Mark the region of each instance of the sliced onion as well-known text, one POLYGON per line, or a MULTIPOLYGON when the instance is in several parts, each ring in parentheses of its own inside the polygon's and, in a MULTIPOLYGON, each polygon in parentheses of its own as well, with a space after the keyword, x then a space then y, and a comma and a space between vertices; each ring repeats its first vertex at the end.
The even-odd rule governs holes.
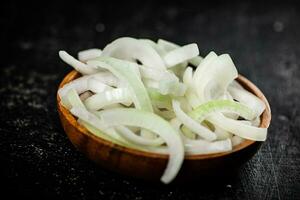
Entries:
POLYGON ((85 64, 77 60, 66 52, 67 51, 59 51, 59 55, 62 60, 74 68, 74 69, 82 74, 93 74, 97 72, 98 70, 91 66, 85 64))
POLYGON ((111 127, 109 127, 101 120, 94 114, 90 112, 83 108, 78 107, 74 107, 70 109, 70 111, 73 115, 77 117, 81 120, 87 123, 96 128, 102 132, 106 134, 116 140, 120 141, 124 143, 127 143, 127 141, 123 138, 111 127))
POLYGON ((95 58, 101 56, 102 52, 100 49, 92 48, 94 49, 89 49, 82 51, 78 52, 78 58, 81 62, 85 62, 87 61, 95 58))
POLYGON ((173 100, 172 102, 173 108, 177 118, 187 127, 192 131, 208 141, 212 141, 216 139, 216 135, 214 133, 191 118, 181 110, 179 101, 173 100))
POLYGON ((242 123, 237 120, 230 119, 225 117, 221 114, 214 114, 214 115, 207 118, 207 120, 214 124, 218 124, 220 126, 224 129, 232 133, 245 139, 247 139, 257 141, 264 141, 266 140, 267 132, 267 128, 260 128, 252 126, 247 125, 242 123))
POLYGON ((101 93, 108 90, 112 90, 113 88, 103 83, 95 78, 91 77, 93 78, 88 79, 87 84, 87 89, 93 92, 94 93, 101 93))
POLYGON ((255 113, 250 109, 242 104, 241 104, 237 102, 226 100, 213 100, 206 103, 202 104, 196 108, 191 112, 189 114, 192 118, 197 120, 198 122, 202 122, 205 118, 213 113, 228 112, 233 112, 246 119, 251 120, 255 118, 255 113))
POLYGON ((244 89, 239 89, 235 87, 229 87, 228 90, 230 94, 231 94, 233 98, 241 103, 242 103, 251 109, 256 113, 256 116, 260 116, 265 109, 266 107, 264 103, 257 97, 244 89))
POLYGON ((150 45, 140 41, 133 38, 125 37, 124 37, 113 41, 113 42, 109 44, 103 49, 102 56, 107 56, 114 57, 120 59, 131 61, 135 62, 136 60, 140 61, 143 65, 153 68, 160 69, 165 69, 165 66, 163 61, 157 52, 150 45))
POLYGON ((238 75, 237 71, 229 55, 225 54, 218 57, 213 53, 212 53, 207 56, 199 66, 199 71, 196 70, 194 74, 195 80, 194 79, 195 89, 202 103, 219 97, 223 95, 226 91, 228 86, 238 75))
POLYGON ((128 128, 124 126, 116 126, 115 128, 122 136, 130 141, 140 145, 153 146, 158 146, 163 144, 164 142, 165 141, 160 138, 150 139, 143 137, 137 135, 128 128))
POLYGON ((98 110, 106 106, 114 104, 121 103, 127 106, 128 106, 132 103, 132 99, 130 93, 130 91, 126 88, 118 88, 116 89, 110 89, 112 90, 102 92, 94 95, 85 100, 84 103, 88 110, 98 110))
POLYGON ((164 60, 166 64, 167 67, 172 67, 176 65, 189 60, 199 55, 199 52, 197 44, 193 43, 193 44, 186 45, 179 48, 173 50, 169 52, 164 56, 164 60))
POLYGON ((112 58, 106 57, 100 57, 95 60, 87 61, 92 65, 94 65, 99 67, 104 68, 110 71, 116 76, 127 83, 128 83, 132 98, 133 102, 137 109, 139 109, 152 112, 153 111, 150 99, 148 94, 141 80, 136 73, 135 67, 136 68, 137 66, 132 63, 112 58))
POLYGON ((101 117, 107 124, 114 125, 121 125, 138 126, 150 130, 160 136, 166 143, 168 147, 169 151, 169 161, 165 171, 161 178, 161 182, 168 183, 173 180, 176 176, 182 164, 184 157, 184 149, 183 144, 179 135, 174 130, 167 121, 152 113, 148 112, 140 111, 133 109, 127 108, 129 109, 119 109, 105 110, 100 112, 101 117))

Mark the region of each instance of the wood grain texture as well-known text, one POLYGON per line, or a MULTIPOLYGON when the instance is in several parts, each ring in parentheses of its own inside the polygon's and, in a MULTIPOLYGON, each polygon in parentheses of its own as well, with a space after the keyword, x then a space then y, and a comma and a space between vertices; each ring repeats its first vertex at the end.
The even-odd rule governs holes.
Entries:
MULTIPOLYGON (((58 110, 63 127, 73 145, 91 159, 103 167, 110 170, 118 172, 122 174, 148 180, 159 180, 166 167, 168 156, 154 153, 140 151, 115 144, 95 136, 78 123, 76 119, 67 109, 63 107, 60 101, 59 95, 57 93, 57 100, 58 110)), ((188 180, 196 180, 200 177, 207 176, 215 176, 219 174, 223 174, 239 167, 253 156, 261 145, 261 142, 246 140, 240 144, 234 147, 232 151, 222 153, 198 155, 192 155, 186 156, 182 167, 175 181, 180 182, 188 180)), ((261 114, 261 123, 259 127, 268 128, 271 120, 271 111, 267 100, 261 91, 252 83, 240 74, 237 79, 237 80, 243 87, 257 96, 265 103, 266 107, 265 111, 261 114)), ((72 71, 64 78, 59 87, 60 88, 71 81, 79 77, 79 73, 75 71, 72 71)))

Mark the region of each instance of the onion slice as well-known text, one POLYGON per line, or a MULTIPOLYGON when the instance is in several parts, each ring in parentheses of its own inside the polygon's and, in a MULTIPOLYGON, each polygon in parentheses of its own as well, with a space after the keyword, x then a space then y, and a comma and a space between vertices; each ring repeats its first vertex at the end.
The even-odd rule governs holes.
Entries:
POLYGON ((212 141, 216 139, 216 135, 211 131, 190 117, 185 113, 181 110, 179 101, 173 100, 172 102, 173 108, 177 118, 187 127, 192 131, 208 141, 212 141))
POLYGON ((97 72, 98 70, 95 68, 91 66, 85 64, 79 61, 70 55, 65 51, 59 51, 59 57, 65 62, 71 66, 77 71, 84 75, 87 74, 93 74, 97 72))
POLYGON ((115 125, 121 125, 136 126, 144 128, 150 130, 160 136, 166 143, 168 147, 169 151, 169 161, 166 168, 164 173, 161 178, 161 182, 167 183, 171 182, 176 176, 182 164, 184 157, 184 149, 182 141, 178 133, 171 127, 169 123, 160 117, 152 113, 129 108, 125 109, 119 108, 121 109, 117 109, 105 110, 100 112, 101 117, 106 124, 114 126, 115 125))
POLYGON ((150 45, 130 37, 123 37, 116 40, 109 44, 103 49, 102 56, 108 56, 129 61, 131 61, 135 62, 136 60, 140 61, 143 65, 153 68, 160 69, 165 69, 165 66, 163 61, 157 52, 150 45))

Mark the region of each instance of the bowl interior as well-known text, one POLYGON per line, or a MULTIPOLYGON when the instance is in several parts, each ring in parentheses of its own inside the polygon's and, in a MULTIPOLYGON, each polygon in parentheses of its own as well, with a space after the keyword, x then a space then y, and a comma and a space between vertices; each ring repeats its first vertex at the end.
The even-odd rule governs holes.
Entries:
MULTIPOLYGON (((80 133, 84 134, 90 137, 103 145, 107 145, 116 150, 124 151, 128 153, 134 154, 140 156, 145 156, 149 157, 167 159, 169 155, 165 155, 147 152, 129 148, 115 144, 101 138, 97 137, 92 134, 84 127, 79 124, 76 119, 60 102, 60 99, 57 93, 57 98, 58 108, 59 112, 67 119, 70 124, 78 129, 80 133)), ((261 117, 261 123, 259 127, 268 128, 271 120, 271 112, 269 104, 267 100, 261 91, 251 82, 240 74, 236 80, 246 89, 250 92, 254 94, 264 102, 266 106, 265 110, 260 117, 261 117)), ((191 155, 185 156, 185 159, 188 160, 214 158, 224 156, 248 147, 256 143, 256 141, 246 140, 238 145, 234 147, 231 151, 220 153, 211 154, 191 155)), ((59 88, 63 87, 65 84, 81 76, 77 71, 74 70, 68 73, 60 84, 59 88)))

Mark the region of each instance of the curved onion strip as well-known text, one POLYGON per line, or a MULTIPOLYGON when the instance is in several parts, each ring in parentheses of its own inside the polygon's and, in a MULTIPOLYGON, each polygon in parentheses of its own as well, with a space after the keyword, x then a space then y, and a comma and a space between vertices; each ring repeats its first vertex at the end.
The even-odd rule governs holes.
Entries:
POLYGON ((149 45, 154 48, 159 55, 162 56, 166 54, 166 52, 162 47, 158 45, 154 42, 152 40, 146 39, 140 39, 138 40, 144 43, 149 45))
POLYGON ((167 121, 158 116, 154 114, 149 112, 139 111, 135 109, 127 108, 129 109, 114 109, 101 111, 100 114, 105 123, 112 125, 121 125, 138 126, 150 130, 160 136, 166 143, 168 147, 169 151, 169 161, 165 171, 161 178, 161 182, 168 183, 174 179, 178 172, 182 164, 184 157, 184 149, 183 144, 179 135, 174 130, 167 121))
POLYGON ((216 139, 216 135, 211 131, 190 117, 181 110, 179 102, 175 100, 172 101, 173 108, 177 118, 186 126, 192 131, 208 141, 212 141, 216 139))
POLYGON ((90 78, 89 80, 88 78, 87 85, 87 89, 93 92, 94 93, 101 93, 107 90, 112 90, 113 88, 109 86, 94 78, 90 78))
POLYGON ((176 118, 175 118, 170 121, 170 123, 177 132, 181 135, 184 142, 185 153, 188 155, 207 154, 223 152, 232 150, 232 146, 231 141, 230 139, 222 140, 218 141, 210 142, 200 139, 195 140, 186 138, 182 132, 181 133, 180 127, 182 123, 176 118))
POLYGON ((189 113, 189 117, 190 116, 199 122, 202 122, 208 116, 214 113, 219 112, 217 113, 224 112, 233 112, 246 119, 251 120, 255 118, 255 113, 250 109, 242 104, 241 104, 237 102, 226 100, 213 100, 206 103, 202 104, 189 113))
POLYGON ((93 49, 89 49, 82 51, 78 52, 78 58, 81 62, 85 62, 87 61, 95 58, 101 56, 102 52, 102 50, 94 48, 93 49))
POLYGON ((180 46, 176 44, 163 39, 158 39, 157 44, 159 46, 167 52, 169 52, 180 47, 180 46))
POLYGON ((169 52, 164 56, 164 60, 165 62, 167 67, 172 67, 176 65, 189 60, 199 55, 199 52, 197 44, 193 43, 193 44, 186 45, 173 50, 169 52))
POLYGON ((256 116, 260 116, 265 109, 266 107, 264 103, 257 97, 244 89, 239 89, 235 87, 228 87, 228 90, 234 99, 245 105, 251 109, 256 113, 256 116))
POLYGON ((267 132, 267 128, 260 128, 252 126, 247 125, 242 123, 237 120, 230 119, 225 117, 221 114, 215 114, 212 116, 210 116, 206 119, 209 121, 214 124, 218 124, 220 126, 224 129, 234 134, 246 139, 257 141, 264 141, 266 140, 267 132))
POLYGON ((106 85, 111 86, 115 86, 119 85, 119 82, 116 77, 109 72, 100 72, 95 74, 83 76, 74 80, 73 81, 66 84, 61 88, 58 91, 58 93, 60 97, 61 98, 67 94, 70 89, 75 89, 78 94, 80 94, 88 90, 92 90, 93 89, 89 87, 88 80, 91 79, 95 79, 100 82, 106 85))
POLYGON ((139 109, 152 112, 153 111, 150 99, 148 94, 141 80, 138 76, 135 71, 136 65, 135 65, 130 62, 128 62, 112 58, 104 57, 100 57, 96 59, 98 60, 92 60, 87 62, 92 64, 106 69, 109 70, 116 76, 127 83, 128 83, 130 91, 132 95, 132 99, 137 109, 139 109))
POLYGON ((85 64, 79 61, 70 55, 65 51, 59 51, 59 57, 65 62, 74 68, 74 69, 82 74, 93 74, 99 71, 91 66, 85 64))
POLYGON ((130 37, 122 37, 114 41, 106 46, 103 50, 102 55, 105 56, 109 56, 121 59, 135 62, 136 60, 140 61, 143 65, 153 68, 160 69, 165 69, 165 66, 163 61, 157 52, 149 45, 145 44, 145 43, 130 37))
POLYGON ((86 99, 84 102, 85 105, 88 110, 98 110, 106 106, 113 104, 121 103, 127 106, 128 106, 132 103, 132 99, 129 90, 126 88, 116 88, 118 89, 113 89, 96 94, 86 99))
MULTIPOLYGON (((158 146, 163 144, 164 142, 165 141, 160 138, 150 139, 143 137, 137 135, 128 128, 124 126, 116 126, 115 128, 117 132, 121 134, 122 136, 130 141, 140 145, 154 146, 158 146)), ((144 128, 143 130, 145 130, 144 128)), ((151 133, 152 135, 152 132, 151 133)))
POLYGON ((83 108, 78 107, 74 107, 70 109, 70 111, 73 115, 77 117, 81 120, 91 125, 114 139, 124 143, 127 143, 127 141, 116 132, 114 128, 106 126, 107 125, 94 114, 90 112, 83 108))
POLYGON ((228 86, 238 75, 237 71, 229 55, 228 54, 224 54, 218 57, 214 56, 214 54, 210 54, 213 55, 209 57, 207 62, 203 61, 200 65, 200 74, 196 74, 197 71, 193 74, 197 81, 193 83, 195 83, 195 89, 201 102, 205 102, 214 98, 216 98, 222 95, 226 92, 228 86), (208 64, 201 66, 203 62, 208 64))

